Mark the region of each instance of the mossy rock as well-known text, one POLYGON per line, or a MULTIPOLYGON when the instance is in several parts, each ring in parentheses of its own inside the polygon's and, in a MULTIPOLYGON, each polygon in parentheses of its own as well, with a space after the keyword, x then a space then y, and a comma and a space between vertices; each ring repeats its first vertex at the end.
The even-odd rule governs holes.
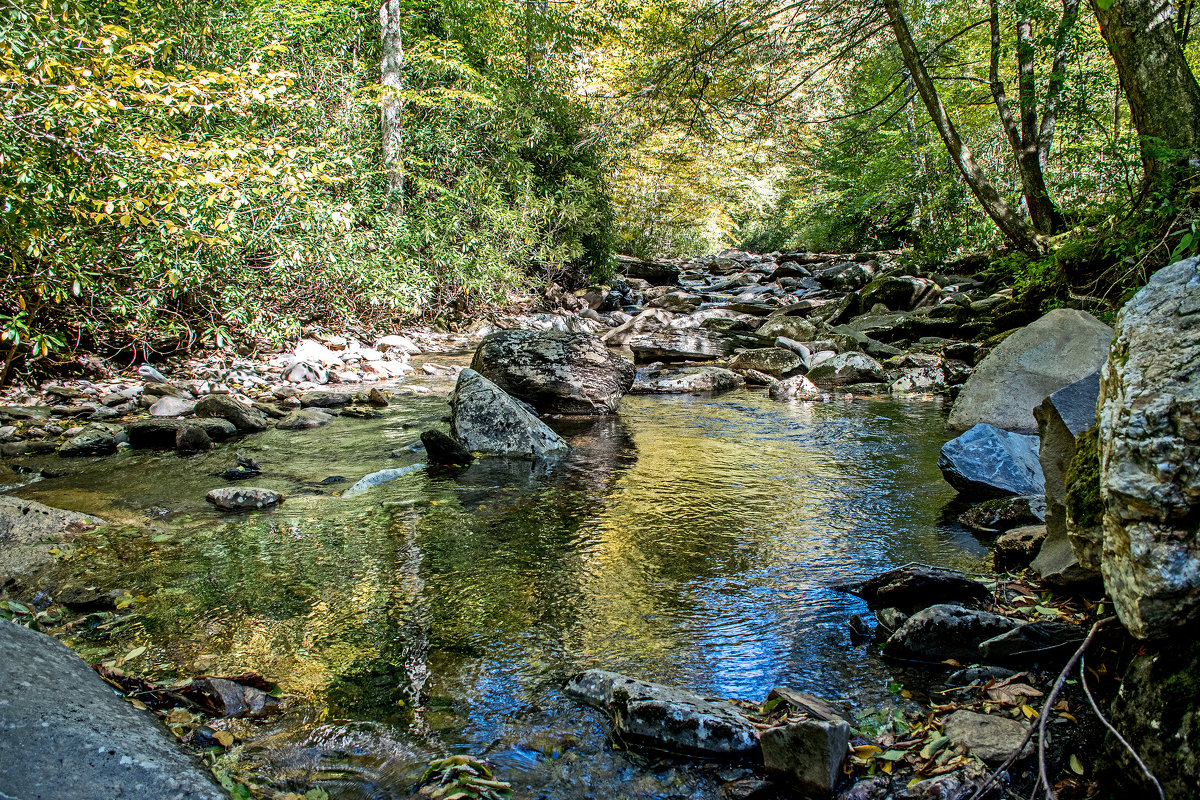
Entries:
POLYGON ((1065 503, 1069 520, 1078 528, 1091 528, 1101 525, 1104 509, 1100 493, 1100 469, 1098 449, 1098 426, 1094 426, 1079 434, 1076 440, 1076 451, 1068 466, 1066 477, 1066 496, 1065 503))

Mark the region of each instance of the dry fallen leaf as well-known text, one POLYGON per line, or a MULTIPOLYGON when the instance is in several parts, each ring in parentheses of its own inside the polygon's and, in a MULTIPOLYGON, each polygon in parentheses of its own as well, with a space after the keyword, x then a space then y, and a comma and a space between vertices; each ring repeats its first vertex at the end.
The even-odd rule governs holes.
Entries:
POLYGON ((233 734, 227 731, 216 731, 212 737, 223 747, 227 748, 233 745, 235 740, 233 734))
POLYGON ((987 689, 986 693, 990 699, 1005 705, 1024 705, 1026 698, 1035 698, 1045 696, 1043 692, 1027 684, 1014 683, 1005 685, 998 685, 987 689))

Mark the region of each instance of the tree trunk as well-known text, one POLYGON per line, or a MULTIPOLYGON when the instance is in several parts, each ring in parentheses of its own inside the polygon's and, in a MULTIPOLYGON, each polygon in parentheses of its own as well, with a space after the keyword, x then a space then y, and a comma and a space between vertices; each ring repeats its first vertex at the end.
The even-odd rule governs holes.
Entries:
POLYGON ((924 104, 950 155, 974 195, 1005 236, 1020 250, 1031 255, 1040 254, 1041 248, 1036 231, 1003 200, 975 162, 969 147, 963 142, 945 109, 912 39, 907 23, 899 6, 899 0, 884 0, 884 5, 902 54, 902 58, 924 104))
POLYGON ((1184 172, 1197 170, 1196 158, 1200 156, 1200 86, 1188 65, 1176 35, 1174 10, 1169 0, 1091 0, 1101 31, 1116 65, 1130 107, 1132 121, 1141 139, 1141 153, 1144 171, 1143 193, 1158 184, 1167 186, 1178 181, 1184 172))
POLYGON ((404 184, 403 145, 404 137, 402 112, 404 107, 399 93, 402 88, 402 73, 404 58, 400 8, 400 0, 384 0, 379 12, 381 27, 382 47, 381 80, 383 91, 381 102, 381 127, 383 163, 387 179, 387 187, 393 198, 392 203, 394 210, 402 208, 404 184))

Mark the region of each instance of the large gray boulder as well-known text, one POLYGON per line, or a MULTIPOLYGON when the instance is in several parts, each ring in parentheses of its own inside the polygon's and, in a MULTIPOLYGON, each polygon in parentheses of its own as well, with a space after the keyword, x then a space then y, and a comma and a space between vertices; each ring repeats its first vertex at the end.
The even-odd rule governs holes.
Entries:
POLYGON ((627 341, 627 345, 638 358, 644 360, 656 359, 673 360, 691 359, 696 360, 709 360, 731 356, 740 347, 762 347, 765 340, 755 335, 713 331, 699 328, 674 329, 660 328, 659 330, 638 333, 627 341))
POLYGON ((217 418, 191 420, 171 419, 149 419, 132 422, 125 428, 130 446, 134 448, 147 448, 170 449, 175 447, 179 432, 188 426, 199 425, 213 441, 225 441, 237 436, 237 429, 235 425, 226 420, 217 418))
POLYGON ((754 370, 778 378, 801 367, 802 363, 801 358, 793 351, 777 347, 767 347, 744 350, 733 357, 729 362, 730 369, 740 371, 754 370))
POLYGON ((783 778, 797 793, 810 797, 828 797, 842 778, 842 765, 848 752, 851 727, 830 705, 821 699, 785 688, 775 688, 768 697, 768 702, 776 699, 789 705, 788 722, 762 731, 760 739, 764 766, 768 774, 783 778))
POLYGON ((983 497, 993 496, 1041 494, 1044 490, 1044 481, 1037 455, 1038 437, 1008 432, 982 422, 965 433, 942 446, 937 463, 948 483, 964 495, 983 497))
POLYGON ((1200 619, 1200 258, 1190 258, 1159 270, 1119 313, 1111 353, 1102 373, 1099 407, 1100 492, 1104 504, 1102 574, 1121 621, 1138 638, 1165 636, 1200 619))
POLYGON ((605 414, 615 412, 621 397, 632 387, 636 370, 631 362, 611 352, 600 339, 591 334, 557 331, 500 331, 484 338, 474 356, 471 367, 506 392, 544 413, 579 414, 605 414))
POLYGON ((569 448, 568 444, 523 405, 475 370, 467 368, 461 372, 450 398, 451 412, 451 433, 467 450, 480 453, 525 458, 533 460, 566 452, 569 448))
POLYGON ((676 752, 716 757, 740 757, 753 753, 759 747, 759 733, 730 703, 703 697, 688 691, 634 679, 606 670, 590 670, 572 677, 565 688, 566 694, 613 714, 617 731, 623 736, 676 752))
POLYGON ((150 713, 137 710, 123 700, 86 663, 52 637, 0 619, 0 746, 0 796, 25 800, 51 800, 55 798, 94 798, 138 800, 221 800, 226 797, 207 772, 185 754, 175 740, 150 713))
POLYGON ((1037 430, 1033 410, 1050 394, 1088 376, 1105 362, 1113 330, 1086 312, 1070 309, 1055 309, 1036 321, 1010 335, 978 365, 958 395, 948 421, 948 428, 962 432, 979 423, 987 423, 1009 431, 1032 432, 1037 430))

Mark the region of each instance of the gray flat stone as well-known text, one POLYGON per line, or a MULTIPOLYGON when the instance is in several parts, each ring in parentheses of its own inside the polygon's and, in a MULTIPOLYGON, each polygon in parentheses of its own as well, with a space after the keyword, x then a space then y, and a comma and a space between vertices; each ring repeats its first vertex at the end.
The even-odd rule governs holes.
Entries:
POLYGON ((86 663, 55 639, 7 621, 0 620, 0 794, 8 800, 57 800, 69 798, 115 800, 220 800, 227 797, 207 773, 194 763, 153 716, 124 702, 86 663))

